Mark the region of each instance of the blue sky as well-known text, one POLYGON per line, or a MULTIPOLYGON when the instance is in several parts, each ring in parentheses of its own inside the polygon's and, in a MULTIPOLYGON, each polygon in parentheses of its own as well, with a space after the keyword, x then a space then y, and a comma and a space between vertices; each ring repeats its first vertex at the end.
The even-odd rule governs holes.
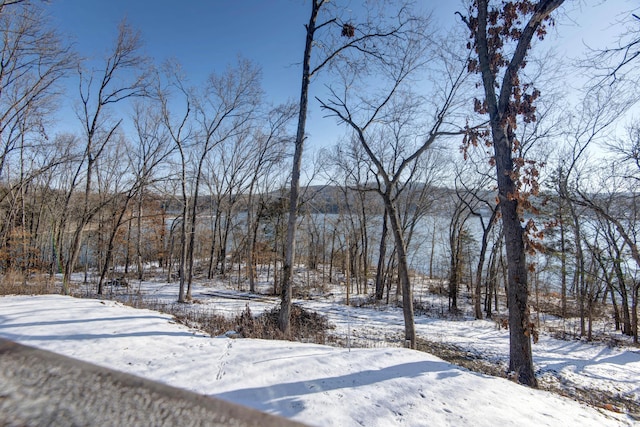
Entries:
MULTIPOLYGON (((98 55, 108 48, 115 35, 118 23, 124 18, 135 28, 141 31, 147 53, 160 61, 168 57, 176 57, 194 77, 203 77, 212 71, 221 69, 239 54, 262 65, 266 89, 275 96, 282 92, 296 94, 300 65, 303 52, 305 32, 304 25, 309 19, 310 4, 309 0, 184 0, 180 2, 173 0, 53 0, 50 10, 59 27, 74 38, 78 49, 84 53, 98 55)), ((453 23, 456 2, 424 1, 438 6, 436 14, 439 21, 449 20, 453 23)), ((344 1, 344 3, 358 5, 360 1, 344 1)))
MULTIPOLYGON (((263 86, 270 101, 276 103, 299 98, 301 63, 304 46, 305 31, 304 24, 309 20, 310 4, 309 0, 184 0, 180 2, 173 0, 53 0, 48 8, 55 25, 74 42, 76 49, 84 56, 99 59, 109 49, 116 35, 117 26, 123 18, 142 34, 145 52, 159 63, 168 58, 178 59, 194 85, 202 82, 210 72, 221 71, 239 55, 254 61, 261 66, 263 73, 263 86)), ((342 132, 332 120, 323 119, 313 99, 308 127, 310 146, 330 146, 342 132)), ((454 21, 455 2, 427 1, 440 6, 435 15, 440 22, 454 21)), ((361 1, 353 1, 356 8, 361 1)))
MULTIPOLYGON (((142 34, 145 52, 159 63, 167 58, 176 57, 195 85, 213 71, 221 71, 239 55, 254 61, 262 67, 264 88, 268 99, 275 103, 298 98, 300 82, 300 62, 302 57, 305 33, 304 25, 308 20, 310 5, 309 0, 150 0, 53 0, 47 7, 54 25, 73 40, 76 48, 83 56, 99 58, 109 49, 115 37, 118 23, 124 18, 142 34)), ((610 24, 620 11, 637 7, 637 2, 632 0, 594 0, 576 2, 569 0, 565 9, 568 15, 561 20, 557 29, 562 49, 574 55, 584 47, 583 42, 593 45, 609 38, 617 29, 610 24)), ((310 141, 319 145, 331 145, 340 133, 333 120, 323 119, 314 106, 313 98, 309 125, 310 141)), ((425 10, 433 9, 435 21, 444 27, 449 27, 457 22, 453 12, 463 9, 459 1, 421 0, 425 10)), ((358 8, 361 2, 354 0, 346 3, 358 8)))
POLYGON ((307 8, 301 0, 283 0, 275 1, 253 0, 232 1, 220 0, 186 0, 178 2, 174 0, 54 0, 50 9, 61 29, 75 40, 76 48, 84 55, 100 57, 110 46, 116 34, 117 26, 124 17, 130 25, 141 32, 144 43, 144 50, 158 62, 170 57, 176 57, 195 83, 203 79, 213 71, 222 71, 226 65, 233 62, 238 54, 255 61, 263 67, 264 80, 273 90, 273 95, 283 92, 296 93, 287 76, 295 76, 300 59, 304 40, 301 36, 307 8))

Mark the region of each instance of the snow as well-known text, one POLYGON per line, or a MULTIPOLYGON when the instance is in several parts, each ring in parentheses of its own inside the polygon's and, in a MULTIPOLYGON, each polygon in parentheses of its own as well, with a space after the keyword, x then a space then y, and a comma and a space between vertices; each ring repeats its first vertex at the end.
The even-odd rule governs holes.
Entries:
MULTIPOLYGON (((165 383, 206 395, 214 396, 313 425, 326 426, 389 426, 394 425, 427 426, 558 426, 562 425, 605 426, 634 425, 633 419, 627 415, 588 406, 552 393, 528 388, 503 379, 475 373, 457 367, 426 353, 378 344, 373 348, 341 348, 305 343, 212 337, 174 322, 171 316, 149 310, 135 309, 114 301, 75 298, 56 295, 0 297, 0 336, 22 343, 165 383)), ((587 382, 600 387, 612 387, 637 398, 640 381, 640 355, 636 351, 560 341, 543 336, 534 349, 537 369, 542 373, 553 370, 565 371, 578 385, 587 382)), ((484 321, 460 322, 434 320, 418 317, 418 332, 443 341, 455 341, 486 355, 504 355, 508 341, 507 333, 484 321)), ((354 334, 355 344, 373 331, 379 336, 401 332, 401 316, 397 310, 337 309, 334 303, 330 321, 337 324, 336 334, 354 334)), ((231 313, 243 309, 246 301, 221 302, 221 297, 206 298, 207 288, 194 295, 205 305, 231 313)), ((274 303, 260 298, 256 303, 267 309, 274 303)), ((164 299, 166 289, 156 286, 157 298, 164 299)), ((330 302, 308 302, 317 308, 330 302)))
MULTIPOLYGON (((539 342, 533 345, 533 352, 535 368, 541 384, 553 385, 560 382, 565 389, 579 388, 604 392, 630 400, 640 401, 640 350, 627 347, 620 348, 574 340, 567 341, 554 338, 541 332, 539 342)), ((382 347, 397 346, 402 343, 403 317, 400 307, 383 305, 375 309, 351 307, 344 304, 344 292, 332 286, 330 296, 317 296, 312 300, 300 300, 296 302, 308 309, 327 315, 336 328, 333 333, 343 344, 358 347, 382 347)), ((466 319, 456 321, 416 315, 417 334, 434 342, 457 346, 477 357, 502 363, 506 369, 508 365, 509 343, 509 330, 498 329, 494 321, 466 319)), ((223 288, 219 282, 212 287, 195 286, 193 295, 201 307, 229 316, 237 315, 249 304, 253 314, 270 309, 279 303, 279 299, 223 288)), ((142 282, 138 292, 160 301, 171 302, 177 300, 177 288, 175 284, 142 282)), ((446 296, 444 302, 430 294, 417 290, 416 295, 424 305, 439 313, 446 313, 446 296)), ((270 287, 266 285, 261 291, 267 292, 270 287)))

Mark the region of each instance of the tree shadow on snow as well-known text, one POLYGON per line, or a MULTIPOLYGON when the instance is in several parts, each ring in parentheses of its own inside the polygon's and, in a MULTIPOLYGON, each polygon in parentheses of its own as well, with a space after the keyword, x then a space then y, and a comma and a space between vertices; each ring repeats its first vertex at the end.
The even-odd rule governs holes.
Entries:
MULTIPOLYGON (((214 395, 215 397, 235 402, 246 404, 262 411, 273 413, 286 417, 292 417, 303 411, 305 407, 303 396, 313 394, 334 392, 338 390, 370 385, 399 378, 415 378, 428 373, 437 373, 438 380, 462 375, 462 371, 446 362, 430 361, 422 361, 390 366, 376 370, 365 370, 334 377, 315 379, 234 390, 214 395)), ((342 398, 341 393, 332 393, 337 398, 342 398)))
POLYGON ((63 320, 43 321, 38 321, 22 323, 10 323, 6 320, 4 320, 0 315, 0 329, 37 326, 40 327, 45 327, 55 325, 74 324, 79 323, 84 324, 94 322, 129 321, 135 321, 145 319, 157 319, 167 321, 171 320, 166 316, 141 315, 139 316, 125 316, 115 317, 93 318, 79 318, 63 320))
POLYGON ((74 324, 85 324, 91 322, 107 322, 102 325, 96 325, 96 331, 103 331, 107 328, 120 329, 126 328, 129 325, 134 325, 141 320, 156 320, 170 321, 167 317, 148 315, 142 316, 128 316, 82 319, 59 320, 38 322, 18 323, 7 323, 6 321, 0 322, 0 336, 6 339, 18 342, 37 341, 87 340, 138 337, 191 337, 195 334, 190 331, 156 331, 152 330, 133 332, 93 333, 80 333, 74 328, 74 324), (22 327, 35 327, 39 327, 43 334, 26 334, 15 329, 22 327), (68 329, 62 330, 59 328, 54 328, 60 334, 46 334, 48 326, 68 325, 68 329), (118 322, 117 325, 110 322, 118 322))
POLYGON ((72 334, 50 335, 29 335, 0 332, 0 336, 8 340, 25 343, 31 341, 63 341, 107 339, 119 338, 142 337, 193 337, 194 333, 188 332, 149 331, 144 331, 142 332, 120 333, 88 334, 72 334))

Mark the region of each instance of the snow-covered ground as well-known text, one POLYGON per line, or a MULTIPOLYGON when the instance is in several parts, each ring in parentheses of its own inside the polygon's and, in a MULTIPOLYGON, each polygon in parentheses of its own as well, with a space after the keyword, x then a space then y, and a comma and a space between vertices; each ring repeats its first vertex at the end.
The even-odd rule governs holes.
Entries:
MULTIPOLYGON (((426 353, 394 347, 392 342, 402 331, 402 315, 398 309, 349 308, 338 304, 342 296, 303 303, 307 307, 327 314, 336 327, 334 334, 358 348, 343 348, 291 342, 212 337, 175 323, 169 315, 128 307, 116 302, 48 295, 0 297, 0 336, 25 344, 45 349, 204 394, 214 396, 314 425, 495 426, 634 425, 634 419, 628 415, 588 406, 552 393, 527 388, 506 380, 464 370, 426 353)), ((640 395, 640 355, 637 350, 605 347, 574 341, 558 341, 543 335, 534 348, 536 367, 544 381, 545 373, 560 372, 577 386, 618 392, 628 398, 638 399, 640 395)), ((508 333, 488 321, 446 321, 417 316, 418 334, 436 341, 455 344, 487 358, 503 359, 508 352, 508 333)), ((237 314, 249 303, 254 312, 272 307, 277 300, 268 298, 228 299, 239 294, 228 290, 198 287, 194 291, 198 309, 212 309, 218 313, 237 314)), ((145 282, 139 290, 158 301, 175 300, 176 286, 145 282)))
MULTIPOLYGON (((532 346, 536 372, 542 387, 563 390, 571 395, 581 391, 601 392, 628 401, 640 402, 640 349, 631 347, 612 347, 599 343, 589 343, 577 340, 564 340, 556 339, 542 332, 539 341, 532 346)), ((375 347, 384 348, 402 346, 403 316, 400 307, 382 305, 376 308, 368 307, 359 308, 345 305, 344 289, 332 286, 329 293, 310 300, 296 301, 306 308, 328 316, 329 320, 336 328, 330 333, 344 346, 371 348, 375 347)), ((419 337, 437 343, 455 346, 468 352, 470 356, 507 366, 509 351, 509 334, 507 330, 498 328, 495 322, 488 320, 474 320, 469 318, 445 319, 416 315, 416 329, 419 337)), ((229 289, 218 283, 214 286, 205 287, 198 285, 194 287, 194 298, 198 301, 197 308, 229 316, 238 315, 248 303, 253 313, 258 313, 279 304, 279 299, 262 295, 258 296, 229 289)), ((143 282, 138 290, 145 297, 171 303, 177 299, 177 288, 175 284, 143 282)), ((416 298, 420 298, 423 305, 436 312, 446 312, 446 301, 418 288, 416 298)), ((618 404, 616 409, 623 410, 624 404, 618 404)), ((266 286, 260 291, 267 292, 271 289, 266 286)), ((361 297, 352 295, 352 301, 361 297)), ((595 397, 589 400, 597 402, 599 398, 595 397)))

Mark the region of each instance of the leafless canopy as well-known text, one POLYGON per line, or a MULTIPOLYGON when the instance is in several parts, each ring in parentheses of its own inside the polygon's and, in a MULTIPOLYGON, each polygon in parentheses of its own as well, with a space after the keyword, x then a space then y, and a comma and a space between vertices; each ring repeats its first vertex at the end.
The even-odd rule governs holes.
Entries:
POLYGON ((597 84, 607 84, 611 85, 621 81, 637 83, 638 74, 637 72, 640 55, 640 15, 630 12, 627 15, 622 17, 618 23, 619 26, 627 29, 619 35, 616 45, 600 50, 593 50, 591 56, 587 62, 587 66, 595 67, 597 84))

